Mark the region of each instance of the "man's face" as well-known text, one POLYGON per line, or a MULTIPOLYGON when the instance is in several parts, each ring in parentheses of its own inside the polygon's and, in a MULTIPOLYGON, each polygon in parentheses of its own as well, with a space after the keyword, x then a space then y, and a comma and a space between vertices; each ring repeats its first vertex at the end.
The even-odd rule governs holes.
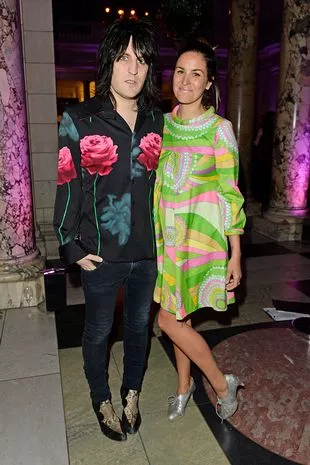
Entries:
POLYGON ((127 48, 123 55, 116 59, 114 63, 111 82, 111 90, 116 100, 120 99, 136 99, 143 87, 148 73, 148 66, 142 57, 137 56, 133 48, 132 41, 131 37, 127 48))

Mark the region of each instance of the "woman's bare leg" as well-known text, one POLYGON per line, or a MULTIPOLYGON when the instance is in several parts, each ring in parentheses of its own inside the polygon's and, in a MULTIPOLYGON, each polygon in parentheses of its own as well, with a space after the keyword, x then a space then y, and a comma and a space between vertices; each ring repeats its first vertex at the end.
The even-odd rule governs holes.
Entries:
MULTIPOLYGON (((182 352, 201 369, 204 374, 208 379, 219 398, 225 398, 228 395, 227 382, 223 374, 219 369, 205 340, 188 324, 181 324, 176 320, 174 315, 160 308, 158 323, 161 329, 169 336, 172 341, 179 349, 182 352)), ((181 364, 182 374, 185 380, 185 359, 180 356, 179 361, 181 364)))
MULTIPOLYGON (((186 393, 189 389, 190 385, 190 367, 191 361, 178 346, 173 343, 176 361, 178 376, 178 384, 177 395, 186 393)), ((187 320, 186 322, 178 322, 179 326, 186 324, 191 327, 191 321, 187 320)))

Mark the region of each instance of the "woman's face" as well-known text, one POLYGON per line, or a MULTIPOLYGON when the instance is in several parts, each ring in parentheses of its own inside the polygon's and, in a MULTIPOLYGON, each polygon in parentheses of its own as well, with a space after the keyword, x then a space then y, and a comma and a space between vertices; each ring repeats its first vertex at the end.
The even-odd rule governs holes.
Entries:
POLYGON ((177 61, 173 77, 173 91, 175 96, 180 104, 186 104, 188 105, 196 103, 200 103, 205 89, 209 89, 213 83, 208 81, 207 65, 204 57, 201 53, 193 51, 189 51, 182 54, 177 61))

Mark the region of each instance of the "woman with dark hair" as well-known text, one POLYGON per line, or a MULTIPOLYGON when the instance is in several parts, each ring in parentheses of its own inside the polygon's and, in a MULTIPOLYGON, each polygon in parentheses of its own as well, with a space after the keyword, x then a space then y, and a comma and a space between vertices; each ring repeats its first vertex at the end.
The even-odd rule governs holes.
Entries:
POLYGON ((155 189, 155 221, 157 246, 158 276, 155 291, 155 300, 161 304, 158 322, 161 329, 170 337, 173 342, 178 373, 178 384, 177 393, 169 399, 168 416, 171 420, 184 415, 187 403, 196 386, 190 375, 191 360, 200 368, 217 394, 216 412, 222 420, 231 417, 237 409, 237 388, 241 383, 238 377, 232 374, 223 374, 218 367, 205 340, 191 327, 191 315, 197 310, 204 307, 211 307, 217 311, 225 311, 228 304, 234 301, 233 290, 239 285, 241 277, 240 252, 240 236, 243 232, 245 217, 242 207, 243 198, 237 186, 238 170, 238 150, 231 123, 217 115, 210 99, 218 94, 215 90, 216 64, 215 53, 209 44, 201 40, 195 40, 182 49, 178 56, 173 78, 173 90, 178 104, 170 114, 165 115, 163 145, 158 168, 155 189), (232 254, 228 260, 228 238, 232 254))
POLYGON ((154 77, 154 61, 157 51, 157 43, 153 28, 147 21, 122 19, 113 24, 107 31, 99 49, 96 96, 66 111, 59 126, 59 157, 57 191, 54 220, 55 230, 59 239, 61 256, 67 264, 77 263, 81 268, 86 307, 85 324, 82 343, 85 373, 89 384, 92 404, 103 434, 116 441, 124 441, 128 434, 136 433, 142 423, 138 403, 146 362, 146 356, 149 337, 149 315, 157 273, 153 215, 153 191, 158 160, 160 152, 163 121, 162 113, 155 108, 156 87, 154 77), (113 323, 115 303, 120 287, 124 287, 124 368, 121 392, 123 408, 122 419, 118 418, 113 408, 107 374, 107 354, 108 342, 113 323))

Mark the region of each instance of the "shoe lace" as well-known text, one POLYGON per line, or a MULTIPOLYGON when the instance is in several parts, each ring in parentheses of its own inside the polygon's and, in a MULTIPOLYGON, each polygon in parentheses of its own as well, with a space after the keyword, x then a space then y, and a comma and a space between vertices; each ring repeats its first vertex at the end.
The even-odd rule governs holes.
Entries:
POLYGON ((223 419, 221 415, 220 416, 220 411, 222 403, 219 398, 218 400, 215 407, 215 411, 217 416, 221 419, 221 423, 223 423, 223 419))
POLYGON ((168 398, 168 405, 172 405, 176 404, 177 400, 177 395, 170 395, 168 398))
POLYGON ((218 398, 216 403, 215 410, 217 415, 221 420, 222 424, 223 422, 223 411, 230 416, 235 412, 237 407, 235 399, 231 399, 228 394, 228 396, 223 399, 219 398, 218 398))

